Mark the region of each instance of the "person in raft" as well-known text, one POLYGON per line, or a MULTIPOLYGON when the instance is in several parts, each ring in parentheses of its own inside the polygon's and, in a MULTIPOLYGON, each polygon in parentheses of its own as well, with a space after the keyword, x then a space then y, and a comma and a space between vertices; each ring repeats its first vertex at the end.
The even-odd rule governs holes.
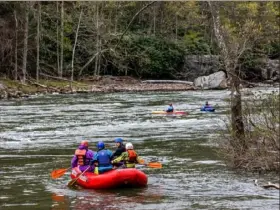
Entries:
POLYGON ((97 148, 98 150, 95 154, 91 162, 91 166, 93 163, 95 166, 94 174, 101 174, 112 169, 113 167, 111 163, 112 155, 113 155, 111 151, 107 149, 105 149, 105 145, 103 141, 99 141, 97 144, 97 148))
MULTIPOLYGON (((111 159, 116 159, 118 157, 124 152, 126 151, 125 147, 123 143, 123 139, 118 137, 119 138, 115 138, 114 140, 116 144, 117 149, 116 150, 113 154, 113 158, 111 159)), ((124 163, 124 162, 121 162, 113 164, 114 165, 114 169, 115 168, 122 166, 124 163)))
POLYGON ((172 103, 171 105, 170 103, 166 111, 167 112, 173 112, 174 110, 172 103))
POLYGON ((118 137, 119 138, 115 138, 114 140, 116 144, 117 149, 116 150, 113 154, 113 159, 117 158, 118 157, 124 152, 126 151, 125 147, 123 143, 123 139, 118 137))
POLYGON ((84 140, 83 142, 82 140, 78 148, 78 149, 75 150, 75 154, 72 159, 71 162, 71 166, 74 171, 78 174, 84 172, 88 167, 90 168, 86 171, 93 172, 94 170, 94 166, 89 164, 91 160, 94 156, 94 151, 88 149, 88 141, 84 140))
POLYGON ((125 145, 126 151, 127 152, 123 152, 122 155, 117 158, 113 160, 112 159, 112 164, 114 164, 118 163, 122 161, 124 161, 124 168, 135 168, 135 163, 144 164, 145 161, 141 158, 138 155, 135 151, 133 146, 132 143, 128 143, 125 145))

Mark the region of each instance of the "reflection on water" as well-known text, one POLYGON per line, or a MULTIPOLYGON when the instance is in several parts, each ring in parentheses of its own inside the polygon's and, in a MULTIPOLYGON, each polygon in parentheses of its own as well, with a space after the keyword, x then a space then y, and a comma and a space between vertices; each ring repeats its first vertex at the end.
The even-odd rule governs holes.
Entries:
POLYGON ((63 210, 69 209, 70 206, 73 209, 130 209, 139 207, 146 203, 147 204, 161 203, 164 198, 164 193, 159 185, 156 190, 152 189, 148 190, 147 188, 135 189, 128 189, 128 188, 120 190, 121 189, 109 190, 100 190, 102 191, 94 190, 87 190, 79 188, 77 190, 75 193, 75 197, 70 201, 68 196, 62 194, 58 194, 54 193, 51 195, 53 203, 52 205, 52 209, 58 209, 63 210))
POLYGON ((262 189, 253 185, 253 179, 258 178, 259 182, 266 181, 278 182, 278 176, 271 175, 261 176, 254 174, 238 174, 228 170, 221 159, 216 155, 214 145, 219 130, 224 129, 223 119, 228 108, 224 99, 230 96, 228 91, 189 91, 172 93, 130 93, 59 95, 54 95, 9 101, 0 101, 0 118, 1 122, 0 131, 0 209, 110 209, 262 209, 279 209, 279 191, 262 189), (108 148, 114 150, 113 138, 119 136, 133 143, 138 153, 148 162, 160 162, 164 165, 162 169, 156 169, 139 166, 139 170, 144 171, 148 176, 148 187, 143 189, 124 189, 100 191, 80 189, 70 189, 66 186, 70 178, 69 172, 57 180, 51 180, 49 175, 52 170, 60 168, 69 168, 70 160, 79 142, 83 139, 88 139, 94 151, 97 140, 104 140, 108 148), (188 115, 180 116, 151 115, 152 110, 164 110, 171 101, 177 110, 189 111, 188 115), (206 100, 217 109, 215 113, 200 113, 200 107, 206 100))

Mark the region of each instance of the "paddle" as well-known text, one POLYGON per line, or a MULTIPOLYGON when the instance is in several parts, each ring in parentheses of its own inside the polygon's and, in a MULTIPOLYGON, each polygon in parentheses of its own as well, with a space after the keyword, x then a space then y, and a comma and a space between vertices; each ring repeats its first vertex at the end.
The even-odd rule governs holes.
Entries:
POLYGON ((65 168, 53 170, 50 175, 52 179, 56 179, 64 175, 66 172, 67 171, 72 168, 70 166, 69 168, 65 168))
POLYGON ((80 177, 81 176, 92 166, 89 166, 85 171, 76 178, 70 181, 67 185, 68 187, 72 187, 80 177))
POLYGON ((153 168, 162 168, 162 164, 158 162, 151 162, 147 164, 148 167, 153 168))

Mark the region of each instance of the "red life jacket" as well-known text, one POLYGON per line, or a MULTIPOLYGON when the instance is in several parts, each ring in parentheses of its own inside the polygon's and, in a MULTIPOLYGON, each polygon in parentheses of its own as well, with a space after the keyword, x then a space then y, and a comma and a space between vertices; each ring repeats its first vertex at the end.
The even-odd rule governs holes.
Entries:
POLYGON ((136 154, 135 150, 127 150, 128 156, 128 163, 136 163, 137 161, 137 152, 136 154))
POLYGON ((78 160, 78 165, 82 166, 85 165, 86 155, 87 150, 83 149, 82 150, 80 149, 76 149, 75 154, 77 156, 78 160))

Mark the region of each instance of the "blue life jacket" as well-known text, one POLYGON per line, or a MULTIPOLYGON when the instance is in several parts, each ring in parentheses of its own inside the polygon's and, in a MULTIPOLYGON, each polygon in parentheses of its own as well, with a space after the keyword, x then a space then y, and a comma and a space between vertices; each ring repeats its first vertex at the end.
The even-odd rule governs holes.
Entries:
POLYGON ((173 112, 174 109, 173 106, 168 106, 167 110, 165 111, 169 112, 173 112))
POLYGON ((100 167, 104 166, 108 166, 112 164, 111 163, 110 157, 107 151, 107 149, 103 149, 101 150, 100 150, 97 152, 98 156, 98 166, 100 167))

